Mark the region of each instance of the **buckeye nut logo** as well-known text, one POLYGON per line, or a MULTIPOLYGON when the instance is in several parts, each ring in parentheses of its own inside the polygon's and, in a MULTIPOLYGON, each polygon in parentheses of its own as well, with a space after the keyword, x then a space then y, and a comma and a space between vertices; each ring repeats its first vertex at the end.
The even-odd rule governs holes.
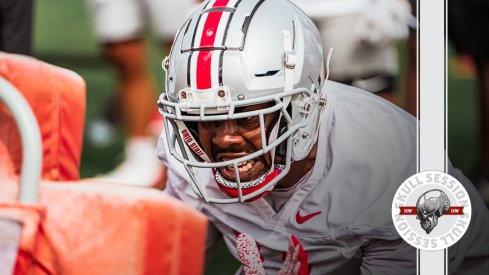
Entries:
POLYGON ((465 233, 470 223, 472 209, 469 196, 462 184, 453 177, 445 173, 434 171, 425 171, 416 174, 404 181, 397 191, 393 200, 392 207, 392 218, 396 229, 402 238, 409 244, 421 250, 439 250, 447 248, 456 243, 465 233))

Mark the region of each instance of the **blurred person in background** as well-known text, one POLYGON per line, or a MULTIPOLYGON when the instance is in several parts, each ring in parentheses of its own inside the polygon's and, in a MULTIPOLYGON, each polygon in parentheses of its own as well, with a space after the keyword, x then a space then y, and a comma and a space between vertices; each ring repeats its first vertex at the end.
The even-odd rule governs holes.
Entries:
POLYGON ((410 21, 409 27, 409 34, 406 41, 406 50, 405 48, 406 63, 404 77, 404 106, 405 110, 414 116, 417 116, 417 25, 418 27, 417 18, 417 0, 410 0, 412 17, 410 21))
POLYGON ((396 86, 395 82, 399 68, 397 54, 396 43, 406 39, 408 35, 408 27, 413 24, 414 19, 410 13, 411 9, 408 0, 381 0, 377 1, 361 0, 291 0, 296 4, 307 14, 312 18, 320 31, 326 57, 329 49, 333 48, 331 60, 330 79, 336 81, 361 88, 376 94, 392 102, 397 103, 394 93, 396 86))
POLYGON ((470 56, 475 64, 476 76, 478 82, 479 110, 479 127, 480 131, 479 138, 479 154, 480 153, 472 179, 479 190, 486 203, 489 202, 489 0, 450 0, 448 3, 448 35, 452 42, 457 53, 470 56))
POLYGON ((103 46, 103 53, 117 71, 118 83, 115 102, 110 102, 111 107, 116 106, 116 116, 120 113, 121 119, 126 137, 123 162, 112 171, 102 176, 105 180, 147 186, 162 186, 166 180, 166 168, 162 167, 154 154, 155 138, 158 134, 151 130, 156 127, 149 127, 154 117, 158 117, 156 108, 152 108, 156 99, 156 88, 148 66, 145 39, 145 33, 151 24, 155 34, 163 47, 169 49, 176 33, 183 23, 185 16, 191 12, 194 0, 182 0, 178 1, 164 0, 122 0, 118 1, 104 0, 87 0, 92 17, 97 37, 103 46))
POLYGON ((5 51, 5 52, 29 55, 31 54, 32 44, 32 30, 33 0, 0 0, 0 51, 5 51))

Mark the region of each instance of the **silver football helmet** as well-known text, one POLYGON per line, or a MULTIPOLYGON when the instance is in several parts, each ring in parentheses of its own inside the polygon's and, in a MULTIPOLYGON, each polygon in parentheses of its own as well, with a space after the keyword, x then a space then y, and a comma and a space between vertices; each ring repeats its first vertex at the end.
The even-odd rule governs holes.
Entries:
POLYGON ((176 36, 170 55, 162 62, 166 73, 166 91, 158 98, 160 113, 164 116, 168 145, 171 154, 182 163, 189 174, 196 194, 208 202, 227 203, 250 201, 267 193, 287 174, 293 161, 304 159, 316 143, 320 112, 326 101, 325 96, 321 93, 324 76, 322 44, 318 30, 307 16, 293 4, 286 0, 207 0, 188 19, 176 36), (220 121, 246 118, 257 116, 260 122, 262 148, 239 158, 222 161, 213 161, 202 148, 194 124, 198 122, 220 121), (241 182, 238 166, 269 153, 271 154, 272 164, 269 170, 258 178, 247 182, 241 182), (199 182, 193 171, 195 167, 212 169, 217 185, 227 196, 212 198, 208 196, 208 186, 199 182), (235 180, 231 181, 222 176, 217 168, 234 167, 235 180), (277 113, 275 124, 266 131, 264 124, 264 116, 272 113, 277 113), (239 108, 268 102, 265 108, 241 113, 239 108))

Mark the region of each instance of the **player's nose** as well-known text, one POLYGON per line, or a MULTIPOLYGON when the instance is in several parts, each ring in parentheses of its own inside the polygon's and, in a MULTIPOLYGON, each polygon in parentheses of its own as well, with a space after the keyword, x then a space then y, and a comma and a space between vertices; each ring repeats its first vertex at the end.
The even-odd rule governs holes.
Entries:
POLYGON ((241 135, 239 127, 236 122, 237 121, 229 120, 220 122, 218 128, 217 126, 216 134, 213 139, 213 143, 221 148, 225 148, 229 147, 233 145, 241 144, 244 140, 243 136, 241 135))

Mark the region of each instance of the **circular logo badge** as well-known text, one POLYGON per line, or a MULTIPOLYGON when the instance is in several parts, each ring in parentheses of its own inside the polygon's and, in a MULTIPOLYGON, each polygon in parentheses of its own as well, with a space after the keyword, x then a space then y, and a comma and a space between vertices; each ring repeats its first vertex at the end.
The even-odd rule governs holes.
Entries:
POLYGON ((457 242, 463 235, 466 231, 470 223, 471 215, 471 204, 469 196, 462 184, 452 176, 438 171, 426 171, 414 175, 404 181, 397 191, 393 200, 392 207, 392 218, 395 226, 399 234, 406 242, 415 247, 422 250, 439 250, 447 248, 457 242))

